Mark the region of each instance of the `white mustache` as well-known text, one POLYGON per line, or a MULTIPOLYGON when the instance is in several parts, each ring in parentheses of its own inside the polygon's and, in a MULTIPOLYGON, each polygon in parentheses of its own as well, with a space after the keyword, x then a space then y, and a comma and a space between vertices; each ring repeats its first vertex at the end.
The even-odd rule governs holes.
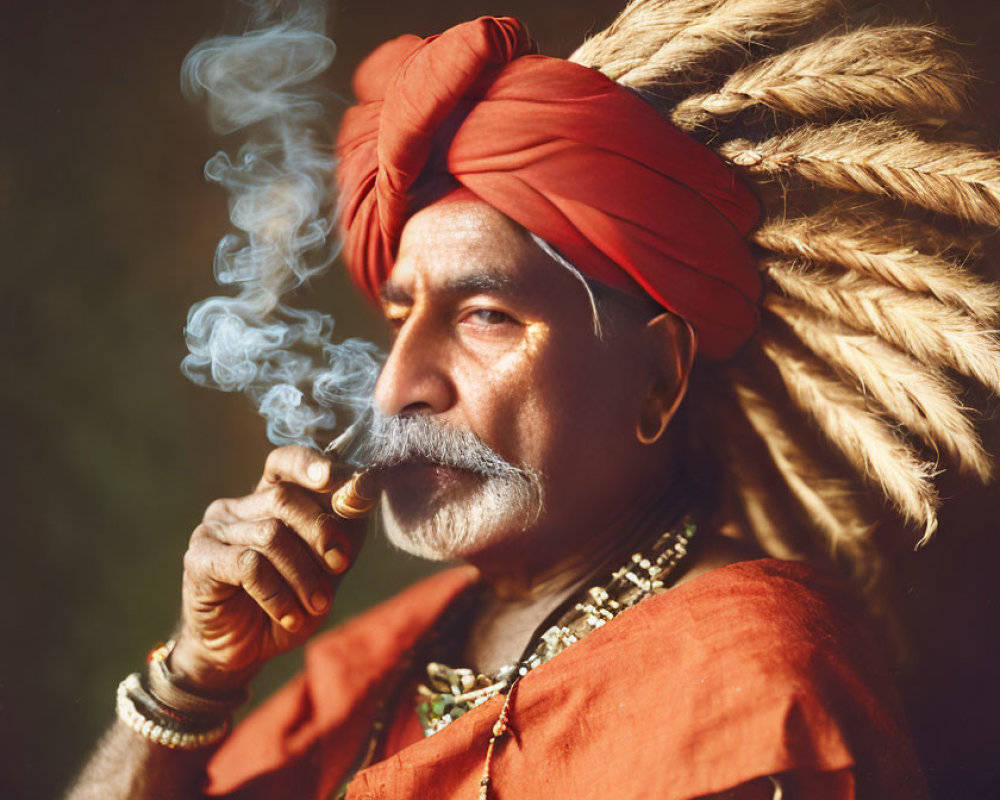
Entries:
POLYGON ((365 442, 361 446, 360 460, 371 468, 386 468, 409 462, 426 462, 452 469, 468 471, 481 476, 519 481, 530 480, 530 471, 512 464, 497 453, 472 432, 460 429, 426 416, 414 416, 404 417, 375 414, 365 442))

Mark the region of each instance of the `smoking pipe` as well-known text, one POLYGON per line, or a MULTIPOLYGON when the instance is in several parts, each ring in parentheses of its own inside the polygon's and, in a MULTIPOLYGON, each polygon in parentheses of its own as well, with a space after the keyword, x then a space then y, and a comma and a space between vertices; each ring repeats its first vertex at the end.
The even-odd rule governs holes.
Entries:
POLYGON ((362 491, 361 485, 363 481, 369 474, 371 470, 362 470, 353 474, 343 485, 333 492, 331 498, 332 512, 345 519, 356 519, 366 516, 375 505, 376 498, 370 497, 362 491))

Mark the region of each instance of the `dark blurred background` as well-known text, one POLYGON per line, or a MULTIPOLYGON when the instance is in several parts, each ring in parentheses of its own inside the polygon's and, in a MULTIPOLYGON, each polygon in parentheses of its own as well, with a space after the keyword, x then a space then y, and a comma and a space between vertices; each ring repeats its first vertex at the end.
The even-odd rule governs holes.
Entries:
MULTIPOLYGON (((6 0, 0 12, 0 366, 0 472, 0 798, 45 798, 59 795, 112 715, 114 688, 173 627, 178 609, 180 560, 190 532, 211 498, 241 494, 254 484, 267 449, 262 424, 243 398, 213 393, 187 383, 177 367, 185 352, 181 332, 188 306, 217 290, 211 278, 211 253, 228 224, 223 192, 202 180, 202 163, 225 143, 209 132, 203 109, 181 99, 177 75, 186 50, 233 23, 235 1, 175 0, 168 4, 115 0, 93 3, 6 0)), ((937 799, 1000 797, 1000 613, 995 572, 1000 556, 996 492, 945 483, 952 497, 936 541, 918 554, 902 547, 893 567, 903 591, 903 616, 913 656, 899 672, 921 756, 937 799)), ((328 84, 346 97, 352 67, 381 40, 407 31, 427 35, 484 12, 522 16, 546 53, 566 56, 590 29, 607 24, 619 7, 618 0, 404 2, 400 0, 341 0, 331 16, 331 31, 339 50, 328 84)), ((941 0, 931 13, 918 4, 920 18, 941 20, 965 43, 983 76, 981 107, 995 117, 1000 60, 1000 7, 992 0, 941 0)), ((354 614, 429 569, 373 540, 338 598, 336 619, 354 614)), ((382 336, 377 325, 338 272, 319 281, 308 303, 334 312, 342 335, 382 336)), ((258 697, 295 670, 301 658, 293 654, 268 670, 257 689, 258 697)))

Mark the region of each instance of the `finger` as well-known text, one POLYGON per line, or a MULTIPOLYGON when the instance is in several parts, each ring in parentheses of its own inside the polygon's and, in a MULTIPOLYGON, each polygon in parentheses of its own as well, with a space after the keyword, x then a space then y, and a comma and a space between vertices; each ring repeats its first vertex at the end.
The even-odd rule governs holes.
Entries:
POLYGON ((228 527, 227 538, 231 546, 242 548, 251 548, 261 553, 281 576, 286 584, 291 587, 303 608, 315 615, 324 614, 330 607, 332 600, 332 592, 327 574, 319 565, 306 543, 279 520, 272 518, 266 520, 236 523, 228 527))
POLYGON ((203 572, 216 581, 243 589, 269 617, 291 633, 300 629, 305 619, 305 613, 297 598, 296 593, 262 552, 249 547, 232 546, 211 537, 206 537, 200 544, 200 558, 204 561, 203 572))
POLYGON ((317 496, 294 484, 280 483, 248 496, 226 501, 225 511, 233 520, 250 521, 273 518, 282 521, 300 537, 331 572, 339 573, 346 569, 353 549, 347 527, 340 518, 329 513, 328 507, 317 496))
POLYGON ((314 449, 302 446, 286 446, 273 449, 267 457, 262 478, 258 485, 258 490, 267 486, 283 482, 292 482, 314 491, 330 491, 333 487, 333 465, 330 460, 314 449))
POLYGON ((225 523, 233 520, 233 516, 230 510, 230 504, 232 500, 228 498, 221 498, 213 501, 206 509, 203 518, 203 523, 225 523))
POLYGON ((333 566, 334 557, 329 552, 327 560, 332 571, 338 574, 346 570, 357 560, 366 537, 370 520, 366 518, 348 520, 332 513, 330 525, 337 531, 339 537, 334 551, 343 555, 343 563, 338 569, 333 566))

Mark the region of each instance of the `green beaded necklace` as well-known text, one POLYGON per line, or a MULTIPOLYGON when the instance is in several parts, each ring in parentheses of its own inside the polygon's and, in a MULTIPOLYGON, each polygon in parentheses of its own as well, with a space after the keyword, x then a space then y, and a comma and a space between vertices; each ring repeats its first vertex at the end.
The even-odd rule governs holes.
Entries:
POLYGON ((668 580, 688 551, 688 546, 697 529, 690 517, 685 517, 655 541, 645 554, 635 553, 601 585, 593 586, 571 598, 570 607, 539 635, 534 637, 520 660, 502 668, 492 675, 478 674, 469 669, 453 668, 439 662, 431 662, 426 666, 427 682, 418 687, 417 714, 427 736, 440 731, 457 718, 509 689, 518 680, 591 632, 613 620, 617 615, 646 598, 668 588, 668 580))

